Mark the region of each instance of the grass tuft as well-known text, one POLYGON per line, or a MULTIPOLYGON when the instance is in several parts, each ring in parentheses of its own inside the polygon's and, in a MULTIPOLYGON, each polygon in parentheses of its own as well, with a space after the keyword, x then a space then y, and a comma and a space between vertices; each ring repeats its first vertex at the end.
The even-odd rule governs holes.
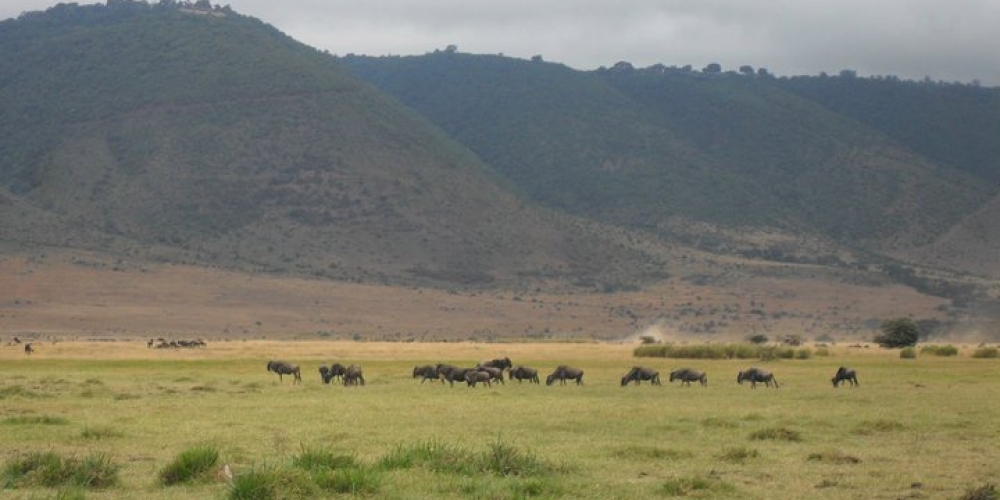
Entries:
POLYGON ((836 464, 856 464, 861 462, 860 458, 846 454, 838 450, 828 450, 823 452, 811 453, 807 458, 808 461, 815 461, 836 464))
POLYGON ((867 420, 860 423, 854 428, 853 433, 859 435, 869 435, 878 432, 888 432, 897 431, 905 429, 905 426, 901 423, 897 421, 884 419, 878 419, 876 420, 867 420))
POLYGON ((87 426, 81 432, 81 437, 88 439, 92 439, 96 440, 108 438, 119 437, 123 435, 120 431, 110 426, 101 426, 91 427, 87 426))
POLYGON ((65 425, 69 424, 69 420, 63 417, 43 415, 41 416, 29 416, 11 417, 5 418, 1 423, 5 425, 65 425))
POLYGON ((235 476, 229 489, 227 497, 230 500, 273 500, 295 498, 314 498, 318 496, 317 486, 306 472, 299 469, 291 468, 280 469, 272 466, 260 466, 235 476))
POLYGON ((640 460, 647 460, 651 459, 660 460, 678 460, 692 458, 694 455, 690 452, 663 448, 655 446, 631 445, 614 451, 614 455, 618 458, 640 460))
POLYGON ((770 440, 795 442, 802 441, 801 434, 797 431, 783 427, 772 427, 758 430, 750 434, 749 439, 754 440, 770 440))
POLYGON ((159 473, 159 480, 161 484, 168 486, 184 483, 205 482, 211 480, 213 471, 219 460, 219 452, 215 447, 207 445, 200 445, 184 451, 162 469, 159 473))
POLYGON ((321 470, 325 469, 330 470, 340 469, 359 466, 354 456, 350 455, 337 455, 327 451, 303 449, 301 453, 293 458, 292 462, 294 466, 308 471, 321 470))
POLYGON ((759 457, 759 452, 756 448, 738 447, 730 448, 724 451, 719 456, 720 459, 728 462, 737 463, 742 463, 751 459, 755 459, 759 457))
POLYGON ((993 484, 988 483, 978 487, 971 488, 964 493, 958 500, 1000 500, 1000 494, 997 493, 993 484))
POLYGON ((24 486, 36 486, 51 487, 74 486, 84 488, 106 488, 118 484, 120 466, 113 463, 106 454, 92 454, 81 460, 76 458, 64 458, 54 452, 49 452, 35 452, 7 463, 0 477, 0 485, 4 488, 12 488, 24 486))
POLYGON ((667 480, 659 488, 659 493, 664 496, 675 497, 695 496, 702 497, 714 497, 720 495, 735 493, 736 489, 732 484, 725 482, 713 477, 685 477, 667 480))

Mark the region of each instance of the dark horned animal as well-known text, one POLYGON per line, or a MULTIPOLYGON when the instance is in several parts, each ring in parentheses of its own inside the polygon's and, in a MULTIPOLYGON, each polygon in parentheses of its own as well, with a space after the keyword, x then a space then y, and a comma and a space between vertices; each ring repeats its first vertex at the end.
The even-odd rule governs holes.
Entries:
POLYGON ((340 378, 342 382, 346 370, 345 366, 339 363, 333 363, 330 367, 326 367, 326 365, 322 365, 319 369, 322 379, 325 384, 328 384, 336 378, 340 378))
POLYGON ((557 379, 561 385, 565 385, 567 379, 575 380, 577 385, 582 385, 584 372, 580 369, 563 365, 561 365, 556 368, 554 372, 547 377, 546 381, 546 385, 551 386, 557 379))
POLYGON ((301 374, 298 365, 293 364, 282 361, 272 360, 267 363, 267 370, 279 374, 279 382, 283 380, 283 375, 289 374, 294 376, 293 385, 301 383, 301 374))
POLYGON ((846 381, 850 383, 853 388, 859 385, 855 369, 840 366, 835 375, 831 380, 834 388, 839 386, 841 382, 846 381))
POLYGON ((510 369, 508 373, 509 379, 512 380, 516 378, 520 383, 527 380, 536 384, 540 384, 540 382, 537 369, 525 366, 521 366, 519 365, 510 369))
POLYGON ((634 366, 621 380, 621 386, 625 386, 634 381, 636 385, 640 385, 642 380, 650 381, 652 385, 662 385, 660 380, 659 371, 649 368, 638 366, 634 366))
POLYGON ((422 366, 415 366, 413 370, 413 378, 421 377, 421 384, 428 380, 436 380, 440 377, 437 368, 433 365, 424 365, 422 366))
POLYGON ((698 381, 703 386, 707 386, 707 376, 703 371, 687 368, 683 368, 681 369, 675 370, 670 373, 669 381, 680 380, 682 385, 686 385, 690 386, 692 381, 698 381))
POLYGON ((343 377, 343 384, 346 386, 355 386, 359 385, 364 386, 365 382, 362 369, 359 365, 353 364, 346 368, 343 377))
POLYGON ((754 367, 747 370, 738 372, 737 382, 742 385, 743 381, 749 381, 751 384, 751 388, 755 389, 758 382, 761 382, 770 387, 773 382, 774 388, 778 388, 778 382, 771 372, 762 370, 758 368, 754 367))

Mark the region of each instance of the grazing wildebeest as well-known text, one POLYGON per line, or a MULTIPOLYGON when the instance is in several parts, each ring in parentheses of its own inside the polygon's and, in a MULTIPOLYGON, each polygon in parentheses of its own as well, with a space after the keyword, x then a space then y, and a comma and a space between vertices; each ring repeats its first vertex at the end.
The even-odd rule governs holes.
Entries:
POLYGON ((501 370, 506 370, 512 367, 512 363, 509 357, 504 357, 502 358, 498 358, 483 362, 478 365, 481 366, 497 368, 501 370))
POLYGON ((511 368, 508 373, 510 380, 517 378, 520 384, 524 380, 528 380, 536 384, 540 383, 537 369, 524 366, 517 366, 511 368))
POLYGON ((561 365, 556 368, 554 372, 547 377, 546 385, 551 386, 556 380, 560 381, 561 385, 565 385, 567 379, 571 379, 575 380, 577 385, 582 385, 584 372, 580 369, 563 365, 561 365))
POLYGON ((505 384, 503 374, 503 369, 498 368, 490 366, 478 366, 475 371, 485 372, 489 374, 491 381, 499 381, 500 383, 505 384))
POLYGON ((754 367, 747 370, 738 372, 737 381, 740 385, 745 380, 751 382, 751 388, 755 388, 757 382, 763 382, 766 386, 770 387, 772 382, 774 384, 774 388, 778 388, 778 382, 771 372, 762 370, 758 368, 754 367))
POLYGON ((686 385, 690 386, 691 382, 695 381, 699 381, 702 386, 707 385, 707 375, 701 371, 688 368, 676 369, 670 373, 669 381, 672 382, 676 379, 681 381, 681 385, 686 385))
POLYGON ((432 365, 425 365, 421 366, 415 366, 413 370, 413 378, 421 377, 421 384, 428 380, 435 380, 439 378, 439 374, 437 368, 432 365))
POLYGON ((852 387, 858 386, 859 384, 855 370, 841 366, 838 369, 835 375, 831 380, 834 387, 838 387, 842 381, 846 381, 850 382, 852 387))
POLYGON ((621 380, 621 386, 626 386, 629 382, 634 381, 636 385, 640 385, 641 381, 646 380, 650 381, 652 385, 661 385, 661 383, 658 371, 653 369, 639 366, 634 366, 621 380))
POLYGON ((491 381, 493 377, 490 373, 484 370, 471 369, 465 372, 465 379, 469 387, 475 387, 477 383, 485 383, 489 388, 491 385, 491 381))
POLYGON ((443 381, 447 380, 452 387, 456 381, 459 382, 466 381, 466 373, 470 371, 475 371, 475 368, 460 368, 450 365, 441 364, 437 366, 438 372, 443 381))
POLYGON ((343 378, 343 382, 345 386, 360 385, 364 386, 365 382, 362 368, 358 365, 352 364, 346 368, 343 378))
POLYGON ((24 353, 28 355, 32 354, 34 351, 33 344, 29 342, 24 345, 24 353))
POLYGON ((346 370, 345 366, 339 363, 333 363, 330 367, 326 367, 326 365, 322 365, 319 370, 324 383, 329 384, 334 379, 339 377, 342 381, 346 370))
POLYGON ((293 384, 301 383, 301 374, 298 365, 293 364, 282 361, 272 360, 268 362, 267 367, 268 371, 272 371, 279 374, 279 381, 283 381, 283 374, 289 374, 294 375, 293 384))

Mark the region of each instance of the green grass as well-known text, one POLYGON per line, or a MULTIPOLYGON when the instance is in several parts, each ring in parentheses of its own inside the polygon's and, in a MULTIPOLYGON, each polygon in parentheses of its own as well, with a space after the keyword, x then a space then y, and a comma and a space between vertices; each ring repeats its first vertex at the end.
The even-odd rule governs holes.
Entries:
MULTIPOLYGON (((287 356, 303 366, 303 385, 282 384, 259 363, 270 353, 252 351, 236 359, 193 360, 11 359, 0 363, 0 390, 16 386, 0 407, 0 462, 4 485, 19 498, 52 498, 57 494, 88 498, 172 500, 179 498, 326 498, 354 495, 375 498, 572 498, 841 499, 906 497, 916 482, 936 498, 958 498, 971 487, 995 480, 1000 454, 995 422, 1000 410, 995 363, 962 356, 924 356, 915 361, 899 359, 895 350, 857 352, 833 349, 830 356, 765 362, 731 359, 684 362, 707 372, 713 383, 697 390, 668 385, 632 390, 620 388, 620 376, 637 361, 629 356, 543 343, 531 348, 539 357, 513 360, 547 373, 561 362, 582 367, 587 372, 585 386, 506 385, 483 389, 420 383, 410 377, 415 361, 449 361, 472 364, 506 348, 484 344, 476 357, 450 357, 451 345, 441 344, 425 359, 361 359, 369 383, 362 388, 323 385, 315 371, 319 364, 352 357, 351 352, 333 351, 287 356), (775 373, 782 388, 753 390, 735 383, 736 372, 756 363, 775 373), (119 477, 100 489, 60 477, 92 455, 97 478, 119 477), (832 390, 828 379, 840 364, 857 368, 864 385, 850 390, 832 390), (204 464, 170 476, 199 478, 164 488, 160 474, 176 462, 204 464), (187 455, 208 442, 218 461, 187 455), (232 482, 218 476, 224 466, 232 472, 232 482), (80 393, 84 385, 95 389, 88 397, 80 393)), ((641 363, 667 373, 679 364, 668 359, 643 358, 641 363)))
POLYGON ((206 445, 199 445, 182 452, 172 461, 159 471, 159 482, 168 486, 182 483, 201 482, 207 481, 212 478, 213 469, 218 465, 219 453, 215 447, 206 445))

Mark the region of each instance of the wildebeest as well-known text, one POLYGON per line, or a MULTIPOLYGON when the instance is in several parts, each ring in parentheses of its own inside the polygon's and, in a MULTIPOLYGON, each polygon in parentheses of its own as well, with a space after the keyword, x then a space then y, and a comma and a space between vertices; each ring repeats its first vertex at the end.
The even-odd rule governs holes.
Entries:
POLYGON ((621 386, 626 386, 629 382, 634 381, 636 385, 640 385, 641 381, 646 380, 650 381, 652 385, 661 385, 659 374, 659 371, 649 368, 638 366, 634 366, 621 380, 621 386))
POLYGON ((447 380, 452 387, 456 381, 459 382, 466 381, 466 373, 470 371, 475 371, 475 368, 459 368, 452 365, 444 364, 438 364, 437 368, 439 375, 443 381, 447 380))
POLYGON ((28 355, 32 354, 34 351, 33 344, 29 342, 24 345, 24 353, 28 355))
POLYGON ((334 379, 339 377, 342 381, 347 367, 339 363, 333 363, 329 368, 325 365, 320 366, 319 371, 321 375, 322 379, 325 384, 329 384, 334 379))
POLYGON ((835 375, 831 380, 834 387, 838 387, 842 381, 846 381, 850 382, 852 387, 858 386, 859 384, 855 370, 841 366, 838 369, 835 375))
POLYGON ((509 357, 504 357, 502 358, 498 358, 483 362, 478 365, 481 366, 497 368, 501 370, 506 370, 512 367, 512 363, 509 357))
POLYGON ((272 371, 279 374, 279 381, 282 381, 283 375, 286 374, 294 375, 293 384, 301 383, 301 374, 298 365, 293 364, 282 361, 272 360, 268 362, 267 367, 268 371, 272 371))
POLYGON ((415 366, 413 370, 413 378, 421 377, 421 384, 428 380, 436 380, 440 377, 437 368, 432 365, 424 365, 422 366, 415 366))
POLYGON ((580 369, 563 365, 561 365, 556 368, 554 372, 547 377, 546 385, 552 385, 556 380, 560 381, 561 385, 565 385, 567 379, 571 379, 575 380, 577 385, 582 385, 584 372, 580 369))
POLYGON ((680 369, 674 370, 670 373, 669 381, 672 382, 676 379, 681 381, 681 385, 690 385, 694 381, 698 381, 703 386, 707 385, 707 376, 703 371, 687 368, 680 369))
POLYGON ((738 372, 737 381, 740 385, 745 381, 750 381, 751 385, 751 388, 755 388, 757 382, 763 382, 766 386, 770 387, 773 382, 774 388, 778 388, 778 384, 775 377, 771 372, 762 370, 758 368, 754 367, 747 370, 738 372))
POLYGON ((475 387, 477 383, 486 383, 487 387, 491 386, 491 381, 493 377, 490 373, 484 370, 471 369, 466 371, 464 377, 469 387, 475 387))
POLYGON ((490 366, 477 366, 476 371, 488 373, 491 381, 498 381, 502 384, 505 384, 503 374, 503 369, 498 368, 490 366))
POLYGON ((518 379, 520 384, 524 380, 528 380, 536 384, 540 383, 537 369, 524 366, 517 366, 512 368, 508 371, 509 379, 518 379))
POLYGON ((343 377, 343 382, 345 386, 359 385, 364 386, 365 382, 362 369, 359 365, 353 364, 346 368, 343 377))

